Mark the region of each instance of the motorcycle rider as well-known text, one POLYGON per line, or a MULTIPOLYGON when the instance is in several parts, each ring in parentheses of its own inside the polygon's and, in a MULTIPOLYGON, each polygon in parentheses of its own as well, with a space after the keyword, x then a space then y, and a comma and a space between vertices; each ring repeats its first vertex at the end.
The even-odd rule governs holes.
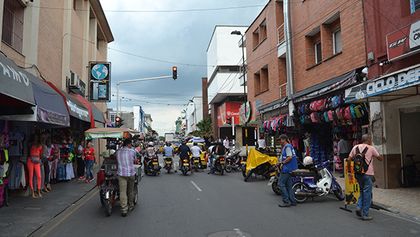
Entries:
POLYGON ((171 145, 171 143, 167 142, 164 147, 163 150, 165 159, 166 158, 174 159, 173 158, 174 154, 174 150, 171 145))
POLYGON ((183 140, 181 145, 178 149, 179 155, 180 157, 179 162, 179 166, 180 168, 182 164, 182 160, 184 159, 186 159, 190 160, 191 151, 189 147, 189 146, 186 145, 186 141, 184 140, 183 140))
POLYGON ((201 151, 201 149, 195 141, 193 144, 193 148, 192 146, 191 149, 190 148, 192 155, 193 159, 196 158, 200 159, 201 151))
POLYGON ((293 147, 289 142, 287 135, 283 134, 280 137, 280 143, 282 147, 282 151, 281 155, 279 159, 279 164, 282 165, 281 172, 279 179, 279 185, 282 195, 283 202, 278 205, 280 207, 285 207, 296 206, 296 202, 294 192, 292 189, 293 182, 292 184, 291 172, 297 169, 298 167, 297 161, 297 157, 293 147))
POLYGON ((149 141, 148 146, 145 150, 145 154, 146 152, 144 159, 144 167, 147 167, 147 165, 151 158, 155 157, 156 155, 156 149, 154 147, 154 143, 149 141))
POLYGON ((226 154, 226 150, 225 146, 221 143, 216 143, 213 147, 212 151, 210 155, 210 162, 211 166, 210 170, 208 174, 214 174, 215 172, 214 165, 214 161, 217 156, 221 156, 226 154))
POLYGON ((117 151, 116 155, 118 164, 118 177, 120 194, 121 214, 123 217, 127 216, 127 212, 134 210, 134 191, 135 179, 136 171, 135 173, 134 163, 136 159, 136 151, 132 148, 131 139, 126 139, 123 143, 123 147, 117 151))

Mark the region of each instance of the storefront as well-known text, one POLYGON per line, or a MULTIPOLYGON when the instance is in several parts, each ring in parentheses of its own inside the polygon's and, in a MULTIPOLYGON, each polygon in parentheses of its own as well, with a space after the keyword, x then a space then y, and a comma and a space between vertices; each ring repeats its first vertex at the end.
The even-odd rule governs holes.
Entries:
POLYGON ((337 162, 336 169, 342 169, 341 163, 338 154, 338 142, 341 137, 351 146, 359 143, 363 133, 367 132, 369 123, 369 106, 364 103, 344 104, 344 93, 345 89, 356 84, 360 75, 360 69, 356 69, 337 77, 314 86, 293 95, 294 112, 293 117, 295 129, 291 136, 291 142, 299 154, 301 159, 308 155, 314 158, 315 163, 327 160, 333 160, 337 162))
POLYGON ((418 134, 420 134, 420 87, 420 64, 418 64, 392 73, 373 80, 370 80, 346 90, 345 97, 345 103, 364 102, 370 102, 370 110, 371 130, 374 144, 384 157, 384 162, 374 161, 375 169, 376 184, 382 188, 394 188, 402 186, 420 186, 419 170, 420 166, 415 164, 420 162, 420 147, 418 143, 418 134))

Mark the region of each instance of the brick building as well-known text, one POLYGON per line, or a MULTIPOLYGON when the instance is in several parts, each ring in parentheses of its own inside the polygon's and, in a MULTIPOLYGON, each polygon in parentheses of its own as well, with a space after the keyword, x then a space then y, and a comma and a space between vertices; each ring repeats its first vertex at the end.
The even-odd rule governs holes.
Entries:
POLYGON ((418 88, 420 84, 420 58, 419 54, 420 40, 420 0, 398 1, 388 0, 382 1, 366 0, 363 7, 365 20, 366 44, 366 57, 368 68, 368 80, 346 91, 346 101, 370 101, 370 129, 373 136, 374 144, 384 156, 384 162, 374 162, 377 181, 376 183, 379 187, 394 188, 401 186, 414 186, 419 184, 416 180, 416 175, 412 165, 420 161, 420 149, 417 142, 420 131, 419 121, 420 117, 420 98, 418 88))

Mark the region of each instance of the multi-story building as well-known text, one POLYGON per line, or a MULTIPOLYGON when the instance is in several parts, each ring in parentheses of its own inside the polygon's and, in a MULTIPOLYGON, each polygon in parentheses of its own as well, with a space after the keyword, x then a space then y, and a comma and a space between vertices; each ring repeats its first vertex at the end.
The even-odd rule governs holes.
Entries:
MULTIPOLYGON (((11 65, 14 69, 14 80, 30 71, 31 83, 27 84, 25 89, 19 90, 15 87, 16 93, 15 98, 30 96, 34 93, 35 97, 43 91, 48 93, 40 97, 34 102, 30 103, 37 112, 30 116, 17 115, 13 116, 9 114, 5 117, 1 114, 3 119, 11 121, 38 121, 49 124, 50 123, 64 127, 71 126, 73 135, 82 136, 85 129, 92 127, 103 127, 105 123, 103 114, 106 110, 106 103, 90 103, 86 98, 88 94, 88 66, 90 61, 107 61, 107 44, 114 39, 99 0, 79 0, 45 1, 35 0, 31 1, 15 0, 0 1, 0 36, 1 40, 0 47, 1 52, 8 58, 1 59, 2 66, 11 65), (61 103, 56 99, 52 98, 55 94, 61 96, 64 104, 58 106, 53 103, 61 103), (54 112, 60 108, 64 109, 63 115, 54 112), (33 92, 25 91, 32 86, 33 92), (66 122, 58 124, 58 119, 66 122), (36 91, 38 87, 43 89, 36 91)), ((6 86, 7 82, 1 82, 2 86, 6 86)))
MULTIPOLYGON (((208 99, 210 107, 214 136, 221 138, 223 137, 236 138, 237 142, 242 143, 242 129, 239 119, 239 113, 240 107, 244 99, 244 87, 242 73, 242 47, 246 46, 242 44, 240 35, 232 34, 233 31, 239 31, 242 35, 248 27, 240 26, 215 26, 214 30, 207 49, 207 60, 208 68, 207 75, 208 81, 207 85, 208 91, 208 99), (231 124, 238 125, 234 131, 231 124)), ((250 137, 254 137, 251 133, 250 137)))
POLYGON ((151 133, 153 129, 152 130, 152 126, 153 118, 152 120, 151 114, 145 114, 145 133, 151 133))
POLYGON ((203 110, 202 101, 203 101, 202 97, 194 96, 189 102, 186 107, 185 112, 186 110, 186 126, 187 124, 186 133, 188 134, 196 130, 197 130, 197 123, 203 120, 203 110))
POLYGON ((247 81, 248 93, 248 99, 251 104, 251 120, 255 120, 257 125, 263 121, 281 114, 288 114, 287 100, 286 53, 284 30, 283 1, 271 0, 266 5, 247 30, 246 33, 247 65, 248 83, 247 81))
POLYGON ((398 1, 387 0, 383 1, 365 0, 363 3, 366 38, 366 53, 365 58, 368 68, 368 80, 346 91, 346 102, 370 101, 370 127, 374 144, 384 157, 384 162, 375 161, 375 175, 378 187, 395 188, 401 185, 408 186, 416 185, 415 173, 412 168, 405 168, 420 160, 420 149, 418 145, 417 135, 420 131, 420 97, 418 88, 420 84, 420 1, 416 0, 398 1))

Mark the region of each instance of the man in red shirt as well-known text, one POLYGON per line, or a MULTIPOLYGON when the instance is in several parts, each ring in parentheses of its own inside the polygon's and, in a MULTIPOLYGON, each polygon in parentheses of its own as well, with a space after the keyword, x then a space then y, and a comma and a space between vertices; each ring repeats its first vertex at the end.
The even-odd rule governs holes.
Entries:
POLYGON ((86 148, 83 151, 84 158, 85 162, 86 172, 86 183, 89 183, 93 181, 94 180, 93 173, 92 168, 93 170, 93 166, 95 159, 95 150, 91 141, 88 141, 87 144, 86 148))

